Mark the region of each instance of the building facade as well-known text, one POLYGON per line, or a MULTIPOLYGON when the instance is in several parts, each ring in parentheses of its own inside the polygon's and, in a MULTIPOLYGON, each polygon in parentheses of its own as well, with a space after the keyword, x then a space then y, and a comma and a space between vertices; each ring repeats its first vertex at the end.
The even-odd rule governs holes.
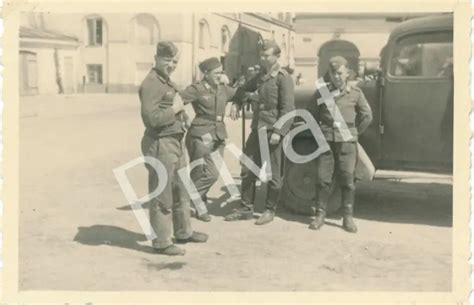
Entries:
POLYGON ((392 29, 401 22, 410 18, 422 16, 427 14, 328 14, 306 13, 296 13, 294 26, 296 33, 296 53, 295 58, 296 74, 301 74, 301 78, 304 79, 304 85, 313 86, 318 78, 322 77, 327 70, 330 57, 338 55, 344 56, 348 61, 350 68, 356 73, 361 73, 366 66, 378 66, 380 61, 380 52, 385 45, 392 29))
POLYGON ((140 83, 153 66, 156 44, 161 40, 172 40, 180 50, 180 61, 173 78, 181 88, 201 77, 198 67, 199 62, 208 57, 215 56, 220 58, 228 73, 233 78, 253 60, 258 42, 262 39, 271 38, 277 41, 282 49, 280 65, 294 67, 295 47, 296 36, 293 27, 294 14, 286 13, 210 13, 182 14, 160 13, 122 14, 57 14, 30 13, 22 15, 20 34, 20 53, 23 63, 20 83, 25 84, 24 88, 20 90, 22 94, 87 93, 103 93, 135 92, 140 83))

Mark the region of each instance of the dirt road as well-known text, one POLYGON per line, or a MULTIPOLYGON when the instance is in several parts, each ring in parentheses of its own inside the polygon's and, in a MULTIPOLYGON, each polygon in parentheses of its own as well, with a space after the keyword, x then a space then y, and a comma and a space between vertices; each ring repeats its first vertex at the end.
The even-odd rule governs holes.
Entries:
MULTIPOLYGON (((133 95, 90 95, 92 96, 30 98, 22 104, 24 116, 20 121, 20 289, 25 290, 95 290, 280 291, 337 291, 342 290, 387 291, 446 291, 451 289, 452 185, 450 177, 408 175, 398 181, 394 173, 385 173, 379 180, 359 186, 356 211, 356 220, 360 231, 356 234, 347 234, 340 228, 340 220, 331 220, 320 232, 308 231, 309 218, 280 211, 275 221, 259 228, 250 221, 227 223, 222 218, 233 206, 219 207, 226 196, 221 184, 215 186, 211 193, 213 221, 209 224, 193 220, 194 229, 211 234, 208 244, 186 244, 187 256, 174 258, 155 255, 146 240, 113 175, 113 169, 140 155, 140 142, 143 129, 140 119, 137 98, 133 95)), ((145 193, 146 173, 143 167, 130 170, 130 178, 139 194, 145 193)), ((230 140, 240 145, 240 123, 229 123, 230 140)), ((225 160, 233 175, 239 176, 238 162, 228 153, 225 160)))

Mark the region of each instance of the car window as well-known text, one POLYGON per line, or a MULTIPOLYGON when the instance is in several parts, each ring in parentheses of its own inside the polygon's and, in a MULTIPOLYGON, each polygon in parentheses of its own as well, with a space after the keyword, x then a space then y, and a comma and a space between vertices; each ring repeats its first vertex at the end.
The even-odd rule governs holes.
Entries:
POLYGON ((440 33, 420 34, 407 36, 398 40, 395 46, 391 57, 389 73, 393 76, 400 77, 414 77, 437 78, 451 77, 453 66, 453 51, 452 32, 438 32, 440 33))

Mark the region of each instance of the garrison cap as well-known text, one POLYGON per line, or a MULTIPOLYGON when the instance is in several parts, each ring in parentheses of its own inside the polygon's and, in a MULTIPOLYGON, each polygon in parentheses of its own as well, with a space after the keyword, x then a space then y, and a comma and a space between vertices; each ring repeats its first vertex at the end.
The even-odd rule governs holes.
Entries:
POLYGON ((178 51, 178 49, 174 43, 170 41, 160 41, 157 45, 156 54, 157 56, 164 57, 173 57, 177 55, 178 51))
POLYGON ((202 71, 200 72, 206 73, 206 72, 217 68, 222 66, 218 58, 214 57, 213 57, 206 59, 199 64, 199 69, 202 71))
POLYGON ((335 56, 331 58, 330 57, 329 64, 330 62, 330 67, 334 70, 336 70, 340 68, 342 66, 346 66, 347 68, 347 61, 344 57, 340 56, 335 56))
POLYGON ((262 49, 263 51, 267 50, 271 48, 273 48, 275 56, 281 53, 281 50, 277 43, 273 40, 268 39, 264 39, 262 45, 262 49))

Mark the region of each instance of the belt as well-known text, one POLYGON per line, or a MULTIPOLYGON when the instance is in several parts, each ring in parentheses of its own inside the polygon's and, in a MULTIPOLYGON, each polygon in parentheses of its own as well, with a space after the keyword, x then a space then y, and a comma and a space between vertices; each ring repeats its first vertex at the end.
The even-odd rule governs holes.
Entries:
POLYGON ((224 116, 220 115, 215 116, 209 115, 199 115, 195 118, 200 118, 213 121, 222 122, 223 122, 224 118, 224 116))
MULTIPOLYGON (((342 127, 344 126, 344 122, 334 122, 333 125, 331 125, 324 123, 320 122, 320 126, 321 125, 332 128, 337 128, 342 127)), ((351 128, 356 127, 355 123, 345 123, 345 125, 349 128, 351 128)))

